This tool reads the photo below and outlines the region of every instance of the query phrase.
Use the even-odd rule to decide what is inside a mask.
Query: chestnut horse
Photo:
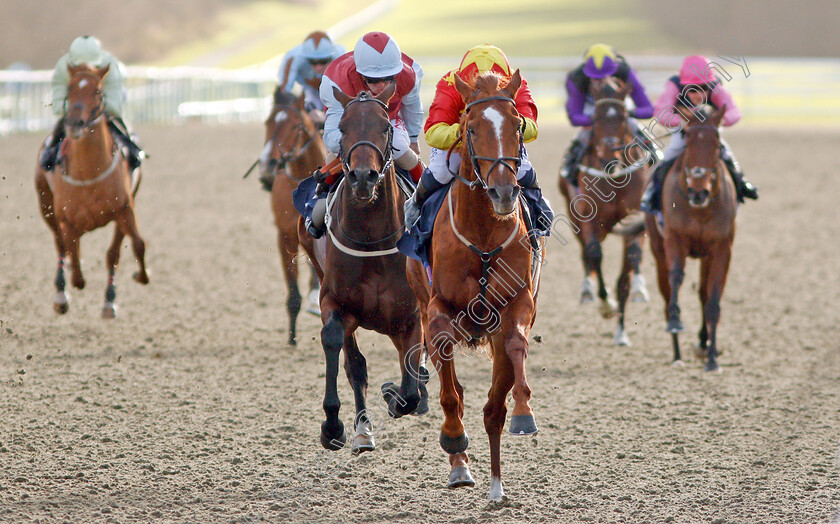
[[[62,147],[62,159],[53,171],[45,172],[38,166],[34,177],[42,215],[53,233],[58,254],[58,268],[55,282],[57,293],[54,302],[54,310],[61,315],[69,310],[68,296],[65,291],[64,266],[69,253],[72,270],[72,284],[80,290],[86,286],[80,264],[80,238],[85,233],[115,221],[114,235],[106,257],[108,276],[102,318],[115,318],[117,312],[115,278],[123,238],[127,235],[131,238],[133,250],[139,264],[139,271],[132,277],[139,283],[148,285],[149,279],[144,260],[145,243],[138,230],[134,210],[134,198],[141,175],[138,171],[133,188],[128,163],[112,137],[104,111],[102,83],[109,70],[109,65],[100,69],[82,65],[68,68],[70,76],[67,97],[67,113],[64,119],[66,134]]]
[[[521,83],[518,69],[506,85],[500,87],[501,78],[491,73],[478,76],[471,86],[454,76],[456,88],[467,105],[460,121],[462,160],[457,180],[453,183],[436,219],[430,248],[431,284],[422,263],[409,260],[409,280],[420,302],[426,340],[441,384],[440,402],[445,414],[439,441],[450,460],[449,487],[471,486],[475,484],[469,470],[467,450],[469,439],[462,422],[464,410],[464,391],[455,374],[454,359],[455,348],[463,343],[473,347],[489,341],[493,364],[492,381],[484,411],[484,422],[490,445],[491,471],[490,500],[500,500],[504,494],[501,479],[500,439],[507,413],[506,396],[512,387],[515,404],[510,430],[514,434],[534,434],[537,429],[530,404],[531,391],[526,379],[525,364],[529,346],[528,335],[536,316],[536,299],[538,279],[532,276],[532,252],[516,179],[522,142],[522,120],[515,108],[514,99]]]
[[[683,280],[686,257],[700,258],[700,276],[699,295],[703,310],[698,349],[706,360],[705,371],[718,371],[716,330],[720,317],[720,303],[727,277],[734,239],[737,204],[735,188],[726,167],[720,158],[720,137],[718,128],[727,107],[723,106],[706,118],[699,119],[691,114],[685,128],[685,150],[666,175],[662,193],[663,226],[658,230],[655,216],[647,215],[647,223],[651,238],[651,248],[656,260],[659,288],[665,302],[666,331],[672,334],[674,363],[681,363],[678,335],[683,329],[678,302],[679,290]]]
[[[278,233],[277,242],[288,290],[286,306],[289,318],[289,345],[296,345],[296,321],[301,308],[302,298],[297,284],[299,263],[298,250],[299,244],[297,226],[300,215],[294,207],[292,201],[292,192],[301,180],[310,176],[315,169],[324,162],[327,151],[320,133],[304,108],[304,96],[296,97],[280,91],[275,98],[275,105],[265,123],[265,147],[260,158],[260,168],[263,178],[273,179],[271,205]],[[311,271],[307,311],[317,314],[318,281],[316,273]]]
[[[629,115],[623,100],[633,86],[628,83],[617,89],[608,83],[599,91],[591,93],[595,99],[590,146],[579,167],[578,188],[573,187],[566,177],[560,177],[559,187],[570,208],[570,219],[581,247],[585,275],[581,288],[580,303],[594,301],[593,276],[597,279],[601,315],[606,319],[618,314],[618,322],[613,344],[627,346],[632,344],[625,330],[625,311],[627,300],[632,295],[633,302],[647,302],[648,296],[644,279],[640,272],[644,234],[644,221],[640,217],[634,225],[626,225],[621,222],[639,208],[648,165],[640,148],[635,146],[634,137],[627,122]],[[608,233],[619,233],[623,240],[623,261],[617,284],[617,303],[609,297],[602,271],[602,244]]]
[[[321,281],[320,303],[322,324],[321,337],[326,363],[326,389],[323,405],[326,417],[321,427],[321,444],[329,450],[341,449],[346,441],[344,426],[339,417],[340,401],[337,390],[339,352],[344,349],[344,367],[354,393],[356,412],[351,452],[358,453],[375,449],[371,421],[366,411],[367,373],[366,361],[357,344],[355,332],[359,327],[374,330],[389,337],[399,352],[402,380],[399,388],[389,383],[383,386],[390,413],[395,418],[414,412],[421,400],[420,377],[420,361],[422,350],[422,331],[417,301],[406,278],[406,257],[397,251],[396,244],[403,231],[403,206],[405,199],[397,185],[392,155],[392,130],[386,106],[396,89],[393,83],[376,97],[362,91],[355,99],[334,88],[335,97],[345,109],[339,124],[342,133],[340,155],[345,175],[328,199],[326,216],[327,234],[316,242],[307,234],[301,217],[298,232],[303,246],[309,254]]]

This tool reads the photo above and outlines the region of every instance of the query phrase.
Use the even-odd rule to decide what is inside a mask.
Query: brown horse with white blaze
[[[62,148],[62,159],[53,171],[45,172],[39,165],[35,174],[35,183],[43,218],[53,232],[58,256],[58,268],[55,282],[57,293],[54,302],[55,312],[65,314],[70,308],[65,288],[64,270],[66,258],[69,253],[72,270],[72,284],[80,290],[86,286],[80,264],[80,238],[85,233],[115,221],[114,236],[107,253],[108,278],[102,314],[103,318],[114,318],[116,314],[116,299],[115,275],[119,260],[122,240],[126,235],[131,238],[133,250],[139,264],[139,271],[132,276],[138,283],[147,284],[149,279],[145,264],[145,242],[138,231],[134,210],[134,198],[141,175],[138,170],[133,188],[128,163],[109,131],[104,109],[102,83],[109,70],[108,66],[97,68],[82,65],[68,68],[70,76],[67,97],[67,113],[64,119],[66,134]]]
[[[389,406],[389,414],[394,418],[413,413],[420,414],[421,381],[422,330],[417,302],[406,276],[406,257],[396,249],[396,244],[403,231],[403,206],[405,199],[397,184],[392,155],[392,130],[386,106],[397,88],[392,84],[375,97],[364,91],[354,99],[334,87],[335,97],[345,109],[339,124],[341,135],[339,156],[344,167],[344,177],[327,200],[326,223],[328,233],[315,242],[306,231],[303,218],[299,220],[298,231],[302,244],[312,260],[321,281],[320,305],[322,322],[321,339],[325,354],[326,372],[326,387],[323,406],[327,419],[321,424],[321,443],[326,449],[335,450],[343,448],[346,441],[344,425],[339,418],[340,401],[337,390],[338,354],[344,349],[346,374],[354,392],[356,412],[351,450],[355,453],[373,450],[375,446],[372,424],[367,412],[366,401],[368,382],[366,361],[358,346],[355,333],[358,328],[370,329],[390,337],[399,354],[402,379],[400,386],[387,383],[381,387]]]
[[[629,82],[618,88],[608,83],[591,93],[595,100],[590,146],[579,167],[578,187],[574,187],[565,177],[560,177],[559,188],[570,209],[570,219],[581,247],[585,274],[581,289],[580,302],[585,303],[594,300],[593,276],[597,282],[597,295],[600,300],[600,314],[607,319],[618,314],[618,321],[613,344],[629,346],[631,342],[625,330],[625,313],[628,297],[635,302],[647,302],[648,295],[640,268],[644,235],[644,223],[642,217],[627,226],[621,222],[639,209],[648,166],[644,151],[638,147],[628,124],[629,115],[624,100],[633,86]],[[619,233],[623,241],[622,265],[617,283],[617,302],[611,298],[605,284],[602,269],[602,244],[609,233]]]
[[[279,91],[275,97],[275,104],[265,123],[265,147],[260,159],[261,178],[272,180],[271,206],[277,231],[277,242],[288,292],[286,305],[289,318],[289,345],[296,345],[296,324],[303,300],[298,286],[299,248],[299,241],[297,228],[300,215],[294,207],[292,201],[292,193],[301,180],[311,175],[314,170],[324,162],[327,151],[320,133],[304,107],[304,94],[297,97]],[[311,270],[308,298],[310,304],[306,309],[317,314],[317,300],[319,285],[316,273]]]
[[[665,302],[666,331],[672,334],[674,363],[681,363],[678,335],[683,329],[678,302],[679,289],[683,281],[686,257],[700,258],[700,276],[699,295],[703,310],[698,349],[706,359],[705,371],[719,371],[717,360],[717,326],[720,319],[720,304],[727,277],[735,234],[737,203],[734,185],[720,156],[720,143],[719,126],[726,109],[724,105],[705,119],[691,114],[685,128],[685,150],[666,175],[662,195],[663,223],[660,230],[653,215],[647,215],[647,223],[651,238],[651,247],[656,260],[659,288]]]
[[[522,120],[515,108],[514,98],[522,82],[518,69],[506,85],[500,85],[500,78],[492,74],[479,75],[470,86],[455,75],[456,87],[467,106],[460,120],[461,163],[458,180],[454,181],[435,221],[430,252],[431,284],[422,263],[409,260],[409,279],[419,300],[429,353],[441,383],[440,402],[445,414],[440,436],[440,444],[450,457],[449,487],[471,486],[475,483],[469,471],[467,449],[469,442],[462,420],[464,412],[464,391],[455,374],[454,355],[457,347],[489,342],[493,362],[492,381],[484,411],[484,422],[490,445],[491,471],[490,500],[500,500],[504,494],[501,479],[501,436],[507,414],[506,397],[511,388],[515,402],[510,432],[517,435],[534,434],[537,429],[530,402],[531,390],[526,380],[525,363],[529,347],[528,335],[536,316],[537,272],[532,273],[532,252],[516,179],[522,144]],[[545,241],[541,237],[539,262]]]

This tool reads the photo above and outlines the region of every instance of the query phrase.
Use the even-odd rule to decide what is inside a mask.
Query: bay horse
[[[70,75],[67,96],[67,113],[64,119],[66,134],[62,147],[62,159],[53,171],[46,172],[38,165],[35,175],[35,184],[39,199],[41,214],[53,233],[58,256],[58,266],[55,282],[57,293],[54,300],[54,310],[61,315],[69,310],[64,270],[68,253],[72,270],[72,285],[83,290],[85,283],[80,264],[80,238],[85,233],[115,222],[114,235],[106,257],[108,275],[102,318],[115,318],[117,314],[115,276],[119,261],[122,240],[126,235],[131,238],[133,250],[139,264],[139,271],[132,276],[140,284],[149,284],[149,277],[145,263],[145,242],[138,230],[134,209],[134,200],[140,177],[139,170],[133,184],[128,163],[112,136],[104,110],[102,83],[109,70],[107,65],[101,68],[80,65],[67,67]]]
[[[608,83],[591,93],[595,99],[592,134],[589,147],[579,167],[578,188],[574,187],[564,176],[559,178],[559,188],[570,210],[570,219],[581,247],[584,272],[580,301],[584,303],[594,301],[593,276],[597,281],[597,294],[600,301],[599,310],[604,319],[619,315],[613,344],[627,347],[632,344],[625,330],[625,312],[628,296],[635,302],[648,302],[648,294],[640,268],[644,230],[643,218],[633,221],[639,209],[648,167],[643,150],[635,144],[633,134],[628,125],[629,114],[624,102],[632,87],[629,82],[618,87]],[[602,269],[603,254],[601,244],[609,233],[618,233],[623,239],[622,265],[616,287],[618,302],[611,298],[605,285]]]
[[[297,345],[296,325],[302,302],[301,294],[298,287],[299,245],[297,226],[299,215],[292,202],[292,193],[300,181],[310,176],[315,169],[322,164],[327,153],[321,134],[304,108],[304,96],[295,97],[285,92],[278,92],[275,97],[275,104],[265,122],[265,145],[260,161],[261,179],[273,180],[271,195],[271,206],[277,231],[277,242],[288,292],[286,305],[289,318],[289,331],[288,344]],[[317,276],[313,270],[310,276],[307,311],[318,314],[317,301],[319,285]]]
[[[538,431],[530,404],[531,390],[526,380],[525,363],[529,347],[528,335],[536,316],[537,273],[532,274],[532,249],[516,179],[522,144],[522,118],[516,110],[514,99],[522,82],[518,69],[506,84],[493,73],[478,76],[470,86],[455,75],[456,87],[466,106],[460,120],[460,168],[435,221],[430,251],[431,275],[427,274],[421,262],[409,259],[409,279],[419,301],[430,356],[440,380],[440,402],[445,414],[440,435],[441,448],[448,453],[451,467],[448,487],[474,486],[467,451],[469,440],[462,421],[464,410],[464,391],[456,376],[454,364],[455,348],[465,344],[474,348],[489,342],[493,368],[488,400],[484,407],[484,425],[490,442],[491,480],[489,499],[497,501],[503,497],[500,442],[507,412],[506,395],[513,388],[514,406],[510,432],[517,435],[533,434]],[[540,253],[545,242],[540,238]]]
[[[321,443],[326,449],[335,450],[343,448],[346,442],[345,428],[339,417],[340,401],[337,390],[338,354],[344,349],[344,368],[354,393],[356,412],[351,452],[356,453],[373,450],[375,445],[371,421],[366,409],[367,363],[358,346],[355,333],[358,328],[370,329],[389,337],[399,353],[402,380],[399,387],[387,382],[382,388],[390,415],[395,418],[415,412],[421,400],[420,365],[422,350],[422,330],[417,301],[406,277],[406,257],[397,251],[396,244],[404,229],[403,208],[405,197],[398,188],[392,154],[392,130],[386,106],[397,88],[393,82],[376,97],[365,91],[353,98],[334,87],[335,97],[345,109],[338,126],[342,134],[339,154],[345,174],[327,200],[326,234],[315,242],[306,231],[302,216],[297,226],[303,247],[309,254],[321,282],[320,303],[322,324],[321,338],[326,364],[326,389],[323,403],[326,419],[321,426]]]
[[[699,295],[703,310],[698,349],[706,360],[705,371],[719,371],[716,330],[720,317],[720,303],[727,277],[734,242],[737,201],[734,185],[720,156],[720,137],[718,128],[727,107],[723,106],[706,118],[701,119],[692,114],[685,126],[685,149],[666,175],[662,193],[663,223],[659,229],[655,216],[649,214],[646,219],[651,238],[651,248],[656,261],[659,288],[665,302],[666,331],[672,334],[674,363],[681,363],[678,333],[684,330],[680,317],[678,295],[684,276],[686,257],[700,258],[700,276]]]

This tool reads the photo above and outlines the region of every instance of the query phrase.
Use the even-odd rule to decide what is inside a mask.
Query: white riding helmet
[[[104,58],[103,52],[100,41],[96,38],[91,36],[79,36],[70,45],[68,56],[68,61],[70,65],[75,66],[85,64],[97,67],[101,65]]]
[[[396,75],[403,69],[402,54],[396,42],[387,34],[383,32],[369,32],[359,39],[354,48],[354,60],[357,72],[363,76],[371,78],[382,78]]]
[[[325,32],[319,31],[315,31],[307,36],[302,45],[302,54],[305,59],[310,60],[322,60],[331,58],[333,51],[333,44],[330,38]]]

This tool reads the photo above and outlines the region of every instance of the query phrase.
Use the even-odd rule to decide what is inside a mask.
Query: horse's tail
[[[623,219],[613,227],[612,232],[625,236],[635,236],[645,231],[645,214],[637,209]]]

